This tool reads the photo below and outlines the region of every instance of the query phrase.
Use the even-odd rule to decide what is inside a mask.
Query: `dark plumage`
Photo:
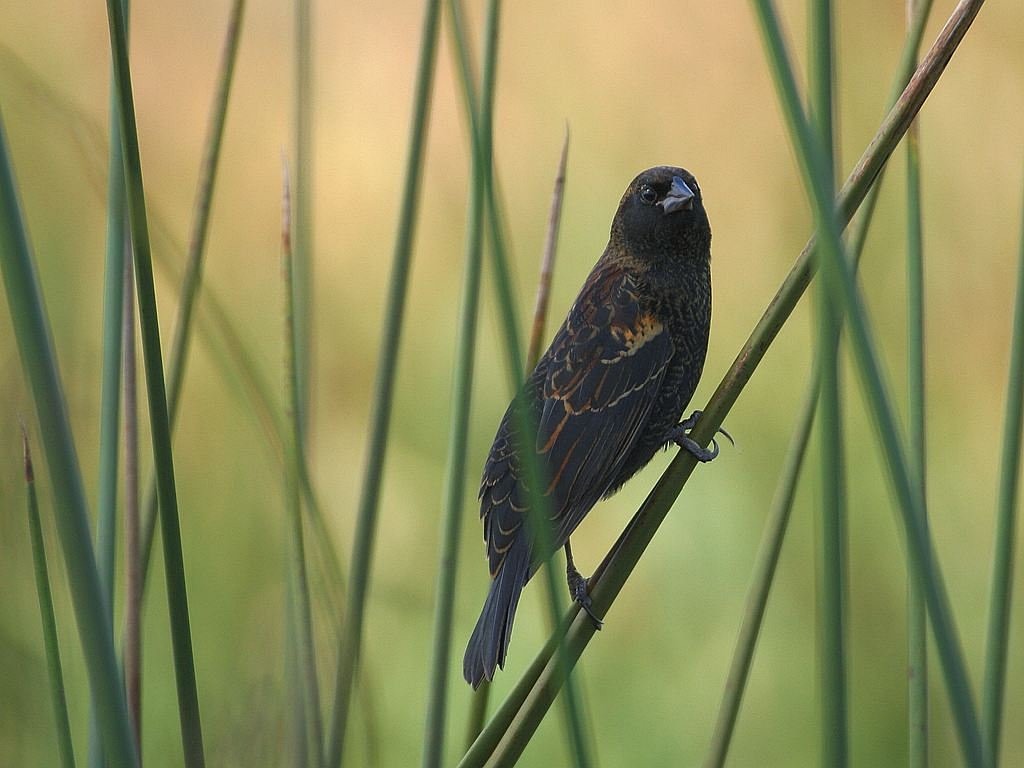
[[[464,657],[464,677],[475,688],[503,665],[522,588],[549,553],[537,551],[527,525],[528,490],[524,487],[517,445],[532,445],[538,456],[551,515],[554,547],[562,547],[591,508],[602,498],[613,493],[668,443],[678,441],[705,461],[714,456],[688,439],[677,425],[695,390],[705,361],[711,320],[710,228],[698,185],[688,170],[657,166],[638,175],[624,193],[613,220],[609,242],[551,343],[524,386],[524,398],[538,427],[535,440],[515,440],[512,407],[505,413],[486,462],[480,491],[481,511],[492,584]],[[568,560],[573,595],[587,606],[586,584]]]

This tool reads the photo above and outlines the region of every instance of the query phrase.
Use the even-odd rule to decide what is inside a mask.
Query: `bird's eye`
[[[651,205],[657,201],[657,192],[650,186],[645,184],[641,188],[639,194],[640,199],[644,204]]]

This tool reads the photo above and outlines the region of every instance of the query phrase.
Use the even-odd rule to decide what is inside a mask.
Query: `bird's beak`
[[[659,203],[662,207],[665,214],[669,214],[682,209],[692,209],[695,194],[688,186],[682,178],[678,176],[674,176],[672,182],[671,188],[663,200]]]

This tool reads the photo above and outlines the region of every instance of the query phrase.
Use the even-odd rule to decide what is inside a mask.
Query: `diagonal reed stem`
[[[917,475],[923,525],[927,529],[925,403],[924,309],[923,257],[918,128],[919,123],[916,119],[909,128],[906,139],[907,163],[906,169],[907,229],[907,370],[909,458]],[[927,620],[924,591],[918,574],[913,571],[908,560],[907,619],[908,768],[928,768],[928,719]],[[906,9],[910,26],[919,6],[929,4],[913,0],[907,0]]]
[[[107,612],[92,545],[84,489],[43,300],[20,209],[5,130],[0,117],[0,266],[9,310],[22,364],[33,398],[53,490],[54,508],[92,698],[96,705],[101,735],[110,767],[135,766],[137,762]]]
[[[923,522],[923,508],[918,477],[909,465],[892,403],[887,390],[861,295],[842,254],[839,232],[832,215],[832,201],[823,182],[825,164],[820,146],[816,142],[803,113],[788,56],[771,0],[754,0],[755,7],[792,141],[796,148],[808,196],[811,200],[819,230],[823,280],[833,301],[846,309],[855,358],[867,399],[875,418],[879,439],[886,456],[914,568],[921,578],[965,760],[971,765],[982,765],[981,739],[972,695],[956,627],[929,532]],[[979,10],[981,4],[964,0],[957,8]]]
[[[795,498],[796,486],[808,443],[818,401],[819,377],[817,370],[813,370],[783,465],[755,562],[754,570],[745,605],[743,617],[708,753],[703,764],[704,768],[720,768],[724,766],[752,662],[756,645]],[[869,191],[859,212],[848,242],[847,251],[856,271],[861,256],[882,181],[882,173]]]
[[[958,3],[936,40],[841,188],[836,205],[840,225],[847,224],[932,89],[980,9],[981,1]],[[812,238],[806,246],[710,400],[696,431],[695,439],[708,444],[807,287],[812,274],[811,259],[816,243]],[[598,611],[607,611],[695,467],[694,459],[683,451],[674,459],[594,575],[591,598]],[[482,765],[517,712],[524,707],[547,708],[559,687],[548,671],[547,665],[554,647],[554,637],[541,652],[460,762],[460,766]],[[578,620],[579,606],[571,606],[560,627],[567,627],[569,652],[579,656],[594,632],[591,622]]]
[[[326,749],[326,765],[331,768],[341,764],[351,696],[361,644],[363,623],[377,519],[378,506],[392,405],[398,348],[401,332],[423,162],[424,149],[434,71],[440,4],[439,0],[427,0],[418,60],[411,132],[392,268],[375,389],[364,476],[357,517],[348,596],[340,641],[331,726]]]
[[[237,55],[245,5],[245,0],[233,0],[226,31],[219,73],[199,173],[184,274],[181,281],[180,298],[168,366],[167,384],[169,417],[172,432],[177,422],[182,388],[191,340],[195,306],[199,293],[212,201],[223,138],[227,109]],[[142,562],[143,590],[147,581],[155,531],[157,511],[157,489],[155,476],[149,484],[145,499],[142,536]]]
[[[139,492],[139,447],[137,387],[136,327],[134,309],[134,270],[130,258],[124,264],[123,342],[124,362],[124,456],[125,598],[124,638],[122,652],[127,703],[141,763],[141,713],[142,709],[141,670],[141,619],[142,583],[140,539]]]
[[[294,89],[294,105],[295,155],[292,245],[294,308],[294,350],[296,361],[298,395],[298,419],[301,445],[307,446],[312,380],[311,372],[313,352],[313,277],[312,262],[313,240],[313,161],[313,57],[311,0],[295,0]]]
[[[300,476],[305,465],[302,425],[299,362],[296,346],[296,313],[295,264],[292,252],[291,196],[286,164],[284,170],[282,205],[282,265],[285,300],[285,376],[291,428],[286,451],[289,458],[286,462],[285,480],[290,530],[289,570],[293,588],[288,595],[297,602],[290,618],[295,621],[299,675],[302,681],[304,721],[308,764],[319,767],[322,763],[322,724],[314,639],[314,633],[303,526]]]
[[[120,131],[117,122],[118,101],[111,71],[109,100],[110,130],[107,179],[106,221],[102,332],[103,344],[101,382],[96,541],[96,556],[102,586],[107,603],[108,618],[113,628],[115,580],[120,401],[120,385],[121,381],[124,266],[126,258],[130,258],[130,239],[126,219],[125,193]],[[103,750],[95,706],[91,702],[89,716],[88,765],[92,768],[103,768]],[[121,0],[127,24],[129,9],[127,0]]]
[[[51,699],[54,712],[57,748],[62,768],[74,768],[75,764],[57,632],[45,549],[37,498],[33,466],[26,427],[21,424],[25,481],[27,490],[27,508],[36,584],[47,666],[49,674]]]
[[[451,50],[457,78],[461,85],[460,91],[463,103],[463,109],[469,130],[471,146],[476,153],[478,110],[477,105],[476,82],[470,49],[466,39],[465,27],[461,0],[449,0],[448,5],[449,33],[452,41]],[[471,744],[483,726],[489,698],[490,682],[485,679],[476,690],[471,693],[470,710],[467,718],[466,735],[466,745]],[[497,183],[492,170],[491,185]],[[492,241],[496,238],[492,223]],[[505,253],[502,245],[500,252]]]
[[[544,340],[552,280],[560,226],[565,185],[570,133],[567,124],[566,128],[553,190],[544,248],[542,256],[532,325],[526,360],[526,370],[532,370],[536,365],[541,355]]]
[[[123,11],[118,0],[107,0],[108,22],[117,91],[120,105],[119,114],[129,219],[132,236],[150,420],[161,522],[175,671],[185,764],[191,768],[201,768],[205,762],[189,617],[166,393],[145,201]]]
[[[125,216],[125,194],[120,132],[117,122],[118,101],[116,91],[112,86],[110,97],[110,143],[108,177],[106,243],[103,303],[103,355],[101,387],[99,467],[97,507],[97,560],[112,623],[113,612],[116,536],[116,511],[118,476],[120,396],[122,351],[123,296],[125,256],[130,247]],[[127,21],[128,3],[124,0],[123,5]]]
[[[500,3],[493,0],[488,7],[484,64],[479,112],[474,111],[477,101],[471,78],[471,66],[464,32],[460,29],[461,11],[454,2],[452,16],[464,98],[470,126],[470,137],[482,157],[486,158],[484,186],[491,229],[491,248],[510,390],[513,394],[513,414],[518,434],[534,434],[536,430],[520,400],[523,376],[518,317],[505,249],[493,172],[492,151],[492,110]],[[559,646],[560,671],[565,679],[567,729],[573,760],[577,766],[590,765],[589,740],[585,729],[582,704],[576,683],[571,676],[572,664]],[[540,551],[550,551],[549,517],[546,512],[546,500],[534,490],[542,486],[537,480],[541,470],[531,449],[521,450],[525,484],[530,491],[530,526]],[[546,583],[553,626],[557,626],[561,612],[561,591],[549,561],[541,570]],[[498,758],[497,765],[514,763],[527,742],[513,739],[504,744],[504,756]]]
[[[482,155],[481,141],[473,140],[471,144],[471,179],[468,207],[464,274],[453,378],[452,409],[444,485],[441,556],[439,565],[434,630],[433,656],[427,707],[427,717],[423,759],[423,768],[439,768],[443,761],[453,617],[459,542],[462,519],[468,433],[473,376],[473,358],[476,342],[482,258],[485,169],[491,158]]]
[[[1011,602],[1013,583],[1022,423],[1024,411],[1024,217],[1022,217],[1017,283],[1006,400],[1002,454],[996,517],[996,526],[990,594],[984,677],[982,722],[989,765],[994,766],[999,763],[1005,689]]]

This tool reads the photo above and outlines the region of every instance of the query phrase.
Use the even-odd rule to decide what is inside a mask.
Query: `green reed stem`
[[[411,132],[393,261],[376,382],[364,477],[357,516],[349,590],[339,652],[331,727],[326,750],[326,765],[331,768],[341,764],[350,701],[359,656],[383,469],[392,404],[398,350],[409,273],[431,93],[435,67],[440,0],[427,0],[418,61]]]
[[[140,538],[139,444],[137,389],[137,373],[134,270],[129,258],[124,264],[123,340],[124,426],[124,476],[125,582],[124,630],[122,654],[127,704],[141,763],[141,727],[142,723],[141,658],[142,650],[141,637],[142,581]]]
[[[449,32],[452,40],[453,59],[455,63],[457,78],[461,85],[460,92],[474,153],[479,142],[477,125],[478,112],[474,70],[471,58],[471,52],[466,39],[461,0],[449,0],[448,5]],[[472,692],[469,712],[466,729],[467,737],[467,747],[472,743],[483,726],[491,687],[489,681],[483,680],[478,688]],[[496,183],[492,169],[492,184]],[[494,239],[492,222],[492,240]],[[503,246],[500,253],[504,253]]]
[[[1017,283],[1005,412],[1003,443],[996,517],[996,525],[990,594],[984,677],[982,723],[989,765],[998,765],[999,761],[1005,691],[1011,602],[1013,583],[1022,423],[1024,408],[1024,218],[1022,218]]]
[[[44,542],[38,506],[33,467],[26,428],[22,424],[22,435],[25,477],[27,492],[27,509],[38,599],[47,665],[49,674],[51,698],[54,713],[58,752],[63,768],[74,768],[75,764],[54,610]]]
[[[137,764],[113,642],[112,633],[92,545],[85,494],[43,300],[20,209],[5,130],[0,117],[0,265],[9,309],[22,363],[35,404],[41,439],[53,488],[54,510],[91,692],[109,765],[115,768]]]
[[[131,241],[125,216],[125,192],[124,161],[121,155],[121,131],[118,127],[118,109],[117,92],[111,87],[111,131],[109,163],[106,175],[106,253],[103,270],[102,372],[100,378],[99,413],[99,476],[96,500],[96,562],[112,628],[114,624],[114,588],[117,545],[118,469],[121,404],[121,327],[124,303],[124,267],[126,251],[130,257]],[[89,744],[87,760],[90,768],[103,768],[103,746],[99,737],[99,723],[94,706],[89,705]],[[128,16],[128,1],[123,1],[126,23]]]
[[[118,0],[107,0],[108,21],[116,85],[120,105],[119,114],[129,219],[132,237],[151,429],[161,522],[175,671],[185,764],[191,768],[200,768],[205,762],[188,608],[169,420],[146,209],[126,37],[124,15]]]
[[[110,98],[110,143],[107,200],[106,249],[104,278],[102,335],[103,346],[100,414],[99,471],[97,510],[97,563],[112,622],[113,616],[119,449],[124,267],[126,252],[131,251],[125,215],[125,194],[120,132],[117,117],[118,104],[116,92],[112,87]],[[127,20],[128,4],[125,0],[121,3]]]
[[[285,301],[285,331],[284,338],[287,398],[292,429],[288,440],[285,476],[290,528],[290,567],[294,588],[289,593],[295,601],[296,642],[303,693],[303,704],[308,764],[319,767],[322,763],[322,725],[311,602],[304,539],[300,478],[306,465],[303,435],[299,362],[297,351],[295,268],[291,239],[292,226],[290,190],[285,167],[282,221],[282,254]]]
[[[791,514],[799,474],[804,459],[818,402],[819,372],[814,370],[803,400],[770,509],[755,562],[754,570],[745,605],[743,617],[708,753],[703,764],[704,768],[722,768],[725,763],[767,605],[768,599]],[[860,259],[883,179],[881,173],[864,200],[848,242],[847,251],[856,271]]]
[[[836,206],[840,225],[847,224],[932,89],[980,9],[980,2],[959,4],[884,121],[840,191]],[[811,258],[817,242],[810,240],[710,400],[695,433],[695,440],[708,444],[807,287],[812,274]],[[592,605],[602,615],[613,602],[695,467],[695,459],[686,452],[679,452],[590,580]],[[557,682],[545,673],[556,642],[553,636],[475,741],[460,765],[478,765],[491,753],[493,744],[508,730],[511,720],[522,708],[547,708],[558,689]],[[562,624],[567,630],[569,654],[580,654],[594,632],[591,621],[576,621],[580,607],[572,605]],[[907,58],[905,47],[901,65]],[[527,701],[534,689],[538,693]]]
[[[928,528],[926,482],[924,297],[922,222],[921,205],[918,124],[916,119],[909,128],[906,139],[907,159],[906,180],[907,218],[907,364],[909,460],[917,476],[923,527]],[[908,559],[907,624],[908,664],[907,682],[908,704],[908,768],[926,768],[928,763],[927,619],[924,592],[919,575],[912,570]],[[918,4],[915,0],[907,0],[908,24],[912,24]]]
[[[778,21],[770,0],[755,0],[755,7],[792,141],[796,147],[808,195],[811,199],[822,238],[819,243],[823,266],[823,277],[833,301],[841,302],[846,311],[858,369],[889,466],[915,570],[920,573],[928,601],[929,611],[965,760],[973,766],[982,763],[981,741],[973,699],[956,628],[928,530],[924,525],[918,478],[908,463],[889,394],[886,388],[862,298],[843,257],[838,227],[834,223],[832,201],[823,182],[825,165],[822,154],[803,113]],[[958,8],[972,6],[971,2],[962,2]]]
[[[171,431],[176,427],[191,341],[195,308],[202,280],[202,272],[215,184],[223,138],[227,109],[237,56],[246,0],[233,0],[226,29],[220,65],[198,178],[184,274],[182,278],[167,375],[168,409]],[[157,486],[155,476],[149,484],[145,499],[142,536],[142,560],[143,590],[147,581],[157,518]]]
[[[101,396],[100,407],[96,549],[97,563],[110,621],[113,627],[115,578],[119,448],[120,390],[121,380],[124,267],[127,252],[129,259],[131,245],[126,219],[123,161],[117,112],[118,102],[111,72],[109,153],[107,178],[106,227],[106,243],[103,299]],[[103,768],[103,747],[100,736],[98,718],[94,705],[90,704],[89,722],[88,765],[92,768]],[[128,2],[123,0],[122,4],[127,24]]]
[[[467,446],[473,375],[473,359],[476,342],[482,259],[485,166],[490,163],[490,157],[482,157],[479,140],[471,143],[471,181],[468,204],[464,275],[453,379],[452,409],[444,485],[441,558],[439,564],[434,630],[433,654],[428,699],[423,761],[424,768],[439,768],[443,762],[453,619],[459,538],[462,522],[464,487],[467,465]]]
[[[523,373],[517,311],[505,248],[493,178],[493,164],[489,159],[486,166],[485,187],[491,232],[491,248],[508,375],[511,389],[518,404],[523,380]],[[464,34],[460,27],[461,14],[458,8],[453,8],[454,36],[462,77],[463,94],[470,123],[471,139],[482,157],[492,158],[492,109],[500,3],[492,1],[488,7],[484,65],[479,113],[473,111],[476,100],[471,78],[471,66]],[[577,766],[590,765],[589,749],[578,688],[571,676],[571,665],[565,657],[559,673],[565,677],[567,726],[572,756]],[[549,515],[545,512],[547,500],[534,490],[530,492],[530,529],[540,551],[550,551]],[[547,586],[553,625],[557,626],[561,612],[561,590],[549,561],[542,569]],[[537,480],[541,470],[531,449],[524,449],[524,485],[531,490],[541,487]],[[534,434],[537,426],[529,424],[530,417],[520,403],[513,411],[519,434]],[[499,766],[504,760],[514,762],[526,743],[511,741],[506,746],[505,757],[498,760]]]
[[[843,435],[838,341],[842,317],[821,282],[816,291],[815,350],[820,391],[819,410],[821,525],[818,570],[818,605],[822,764],[842,768],[848,764],[849,745],[847,703],[845,614],[847,571]],[[835,162],[834,158],[833,37],[832,4],[827,0],[811,0],[808,41],[809,77],[809,110],[823,164],[820,182],[830,204],[834,197]],[[820,220],[815,220],[820,241],[824,226]],[[835,225],[831,207],[827,213]]]
[[[313,243],[313,94],[313,50],[311,8],[311,0],[295,0],[295,55],[294,108],[295,152],[292,246],[294,305],[294,348],[298,381],[298,420],[300,428],[300,443],[306,446],[312,381],[311,372],[312,361],[313,275],[312,263]]]

